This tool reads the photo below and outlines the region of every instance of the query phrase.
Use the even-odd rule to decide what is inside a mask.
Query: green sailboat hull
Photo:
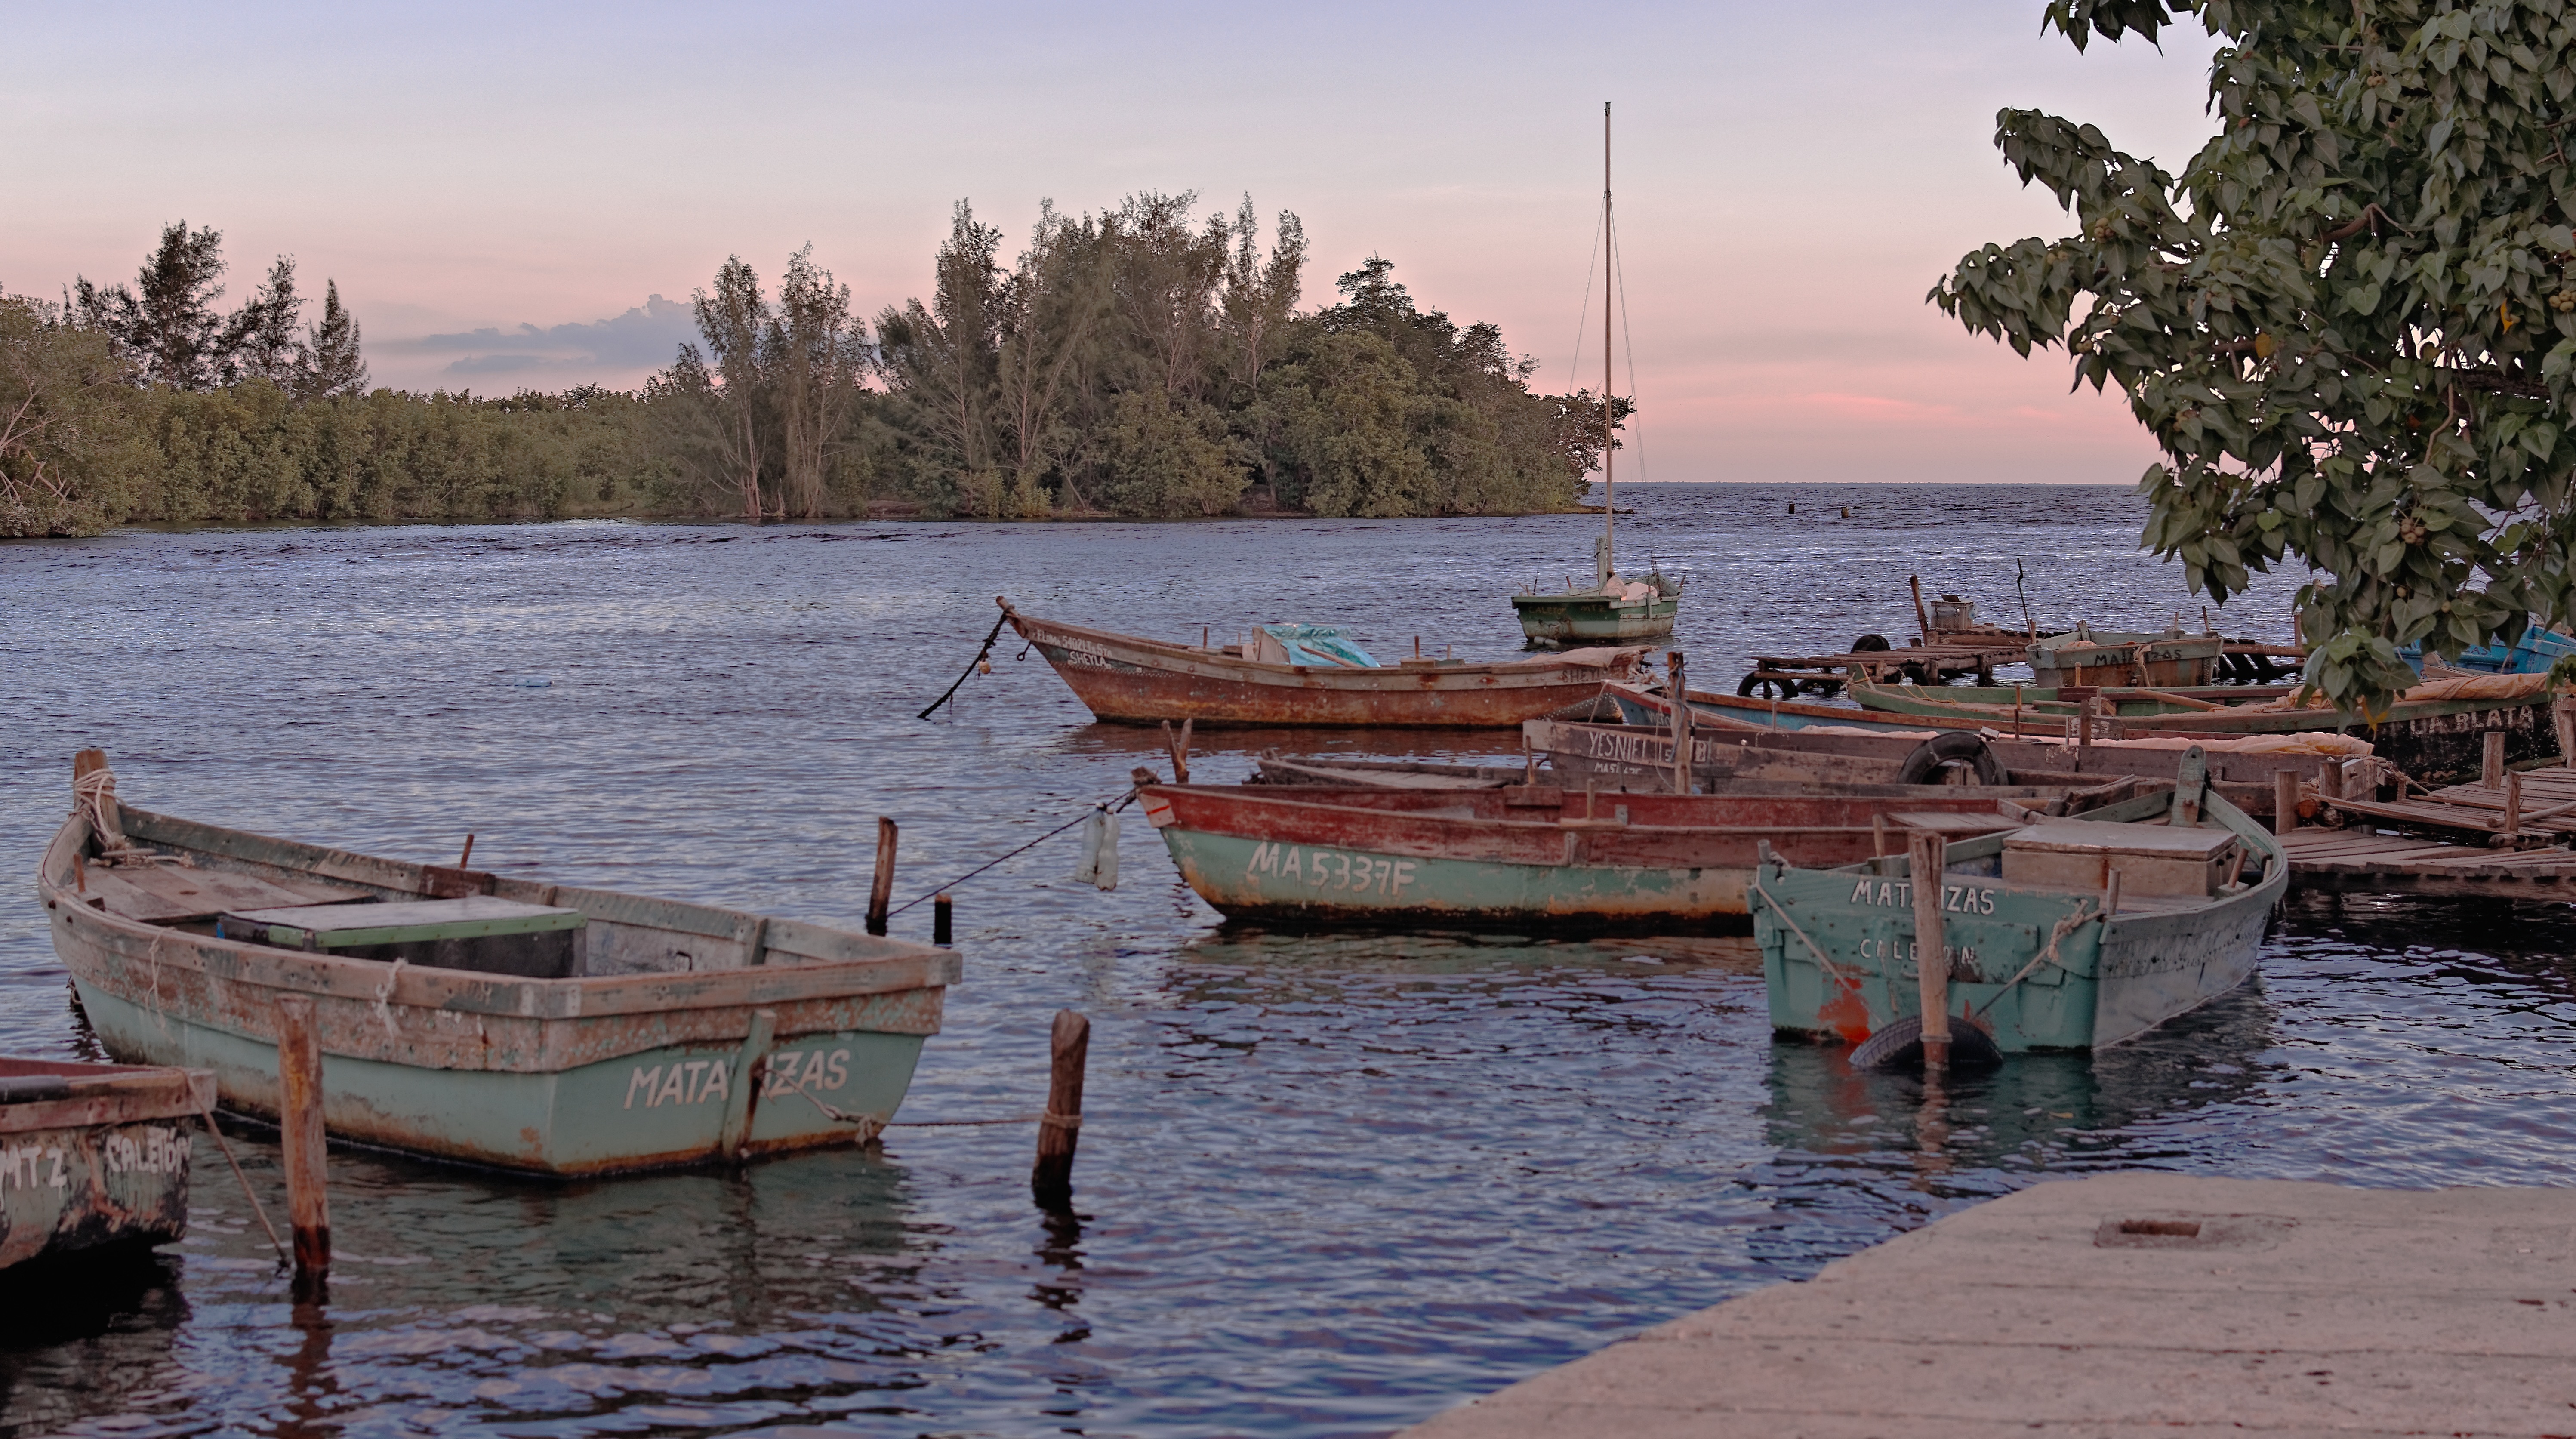
[[[1608,596],[1586,592],[1558,594],[1517,594],[1510,598],[1529,642],[1540,647],[1572,648],[1597,644],[1614,644],[1671,635],[1680,596],[1656,594],[1637,604],[1621,604]]]

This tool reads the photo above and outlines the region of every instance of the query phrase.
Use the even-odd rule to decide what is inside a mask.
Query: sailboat
[[[1588,590],[1567,589],[1553,593],[1529,592],[1512,595],[1511,600],[1531,647],[1564,648],[1620,643],[1671,635],[1683,584],[1654,570],[1641,579],[1620,576],[1615,557],[1614,405],[1611,373],[1615,248],[1612,219],[1610,104],[1604,103],[1604,179],[1602,229],[1604,248],[1603,440],[1604,532],[1595,545],[1595,586]]]

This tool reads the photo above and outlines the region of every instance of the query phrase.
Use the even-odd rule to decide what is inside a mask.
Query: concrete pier
[[[2576,1189],[2363,1190],[2325,1184],[2129,1173],[2039,1184],[1831,1264],[1810,1282],[1779,1285],[1672,1322],[1404,1431],[1421,1439],[1499,1439],[1538,1436],[1963,1439],[1967,1436],[2134,1436],[2218,1432],[2276,1435],[2576,1435]]]

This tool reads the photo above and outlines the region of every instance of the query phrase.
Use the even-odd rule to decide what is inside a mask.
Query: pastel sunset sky
[[[378,383],[489,392],[639,382],[688,334],[686,297],[736,252],[769,277],[808,240],[867,312],[924,290],[954,200],[966,198],[1017,247],[1041,199],[1097,212],[1133,190],[1198,191],[1204,209],[1295,210],[1310,236],[1307,303],[1332,299],[1332,277],[1379,253],[1423,304],[1498,323],[1550,391],[1599,380],[1598,310],[1579,324],[1600,186],[1600,102],[1617,104],[1619,207],[1647,479],[2133,482],[2152,451],[2118,399],[2071,394],[2061,354],[2025,361],[1940,317],[1921,297],[1966,249],[2067,227],[2047,196],[2022,191],[1989,142],[1997,107],[2030,104],[2102,125],[2121,146],[2176,167],[2201,143],[2209,41],[2195,31],[2078,53],[2038,28],[2038,0],[1903,3],[1542,6],[873,6],[13,7],[0,115],[13,201],[0,240],[0,289],[51,297],[74,276],[126,280],[167,220],[221,229],[237,302],[274,254],[292,253],[313,296],[332,277],[361,321]]]

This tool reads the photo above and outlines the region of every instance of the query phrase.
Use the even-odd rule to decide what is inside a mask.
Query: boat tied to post
[[[1854,1045],[1863,1064],[1920,1036],[1927,1014],[1947,1015],[1950,1030],[2001,1052],[2090,1051],[2118,1043],[2237,988],[2253,973],[2262,936],[2289,883],[2289,860],[2274,837],[2210,788],[2196,749],[2170,788],[2086,813],[1957,838],[1916,830],[1908,849],[1841,866],[1804,866],[1780,854],[1766,855],[1749,884],[1773,1027],[1781,1034]],[[1916,888],[1918,856],[1939,855],[1938,885]]]
[[[722,1161],[874,1139],[903,1099],[926,1037],[935,1033],[961,961],[949,950],[723,908],[376,857],[229,829],[124,805],[102,755],[86,750],[75,764],[75,806],[39,861],[38,892],[82,1010],[110,1054],[123,1061],[212,1071],[223,1108],[270,1120],[280,1114],[280,1004],[308,1002],[322,1055],[323,1121],[333,1138],[437,1159],[548,1176],[591,1175]]]

